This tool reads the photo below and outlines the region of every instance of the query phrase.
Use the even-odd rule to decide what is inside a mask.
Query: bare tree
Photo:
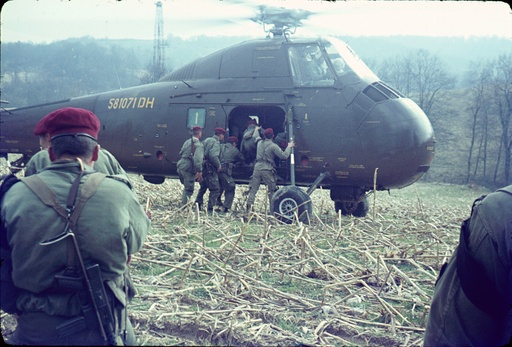
[[[466,74],[466,83],[470,86],[467,94],[469,106],[466,110],[470,114],[472,119],[471,130],[471,137],[467,165],[467,172],[466,183],[476,176],[478,171],[480,162],[482,161],[483,178],[487,176],[487,159],[488,135],[488,127],[489,95],[488,86],[489,86],[492,67],[490,64],[473,64],[471,69]]]
[[[430,54],[429,50],[421,49],[412,52],[406,56],[398,57],[384,61],[379,73],[383,80],[395,87],[407,96],[415,99],[420,107],[428,114],[431,112],[433,107],[439,99],[443,90],[448,90],[452,89],[455,83],[455,78],[449,75],[438,55]]]
[[[507,185],[511,182],[510,178],[511,174],[512,146],[512,53],[500,56],[497,60],[494,70],[492,85],[494,100],[501,127],[500,146],[499,158],[501,159],[501,153],[503,153],[504,160],[503,167],[504,184]],[[498,168],[500,164],[500,160],[498,160],[496,166],[494,178],[497,180],[498,172]]]
[[[467,183],[471,180],[492,183],[495,187],[511,184],[512,154],[512,53],[501,56],[484,64],[476,65],[467,73],[466,79],[470,87],[467,94],[469,106],[466,110],[472,118],[471,131],[471,139],[468,156],[467,169]],[[492,173],[487,172],[490,167],[493,167]]]

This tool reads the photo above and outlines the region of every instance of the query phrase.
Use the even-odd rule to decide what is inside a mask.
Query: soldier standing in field
[[[50,137],[45,125],[48,114],[39,121],[34,129],[34,135],[39,136],[39,143],[41,147],[40,151],[33,155],[27,163],[24,175],[27,177],[35,174],[44,168],[51,164],[47,148],[50,146]],[[129,179],[125,171],[114,156],[108,151],[106,149],[100,148],[98,158],[94,165],[94,169],[99,172],[102,172],[108,175],[120,175],[125,179]]]
[[[181,182],[184,186],[182,197],[182,206],[186,205],[192,196],[194,191],[195,182],[203,182],[203,170],[204,148],[200,140],[202,136],[202,128],[198,126],[195,126],[191,129],[192,133],[192,137],[184,142],[179,154],[180,158],[177,164],[177,171]]]
[[[424,339],[424,346],[503,346],[512,344],[512,185],[475,200],[471,215],[462,225],[459,244],[448,263],[443,266],[436,282]]]
[[[221,144],[224,140],[224,136],[226,132],[223,128],[218,127],[214,129],[214,135],[204,140],[203,180],[195,202],[198,204],[200,209],[202,208],[204,195],[207,189],[209,190],[208,211],[212,212],[216,202],[220,194],[220,186],[218,173],[222,170],[220,159],[220,152]]]
[[[97,140],[100,123],[97,117],[88,110],[76,108],[63,108],[49,114],[46,125],[51,141],[48,151],[52,163],[37,174],[24,178],[10,187],[0,202],[2,260],[9,260],[1,266],[1,304],[4,311],[17,314],[17,328],[7,343],[25,345],[103,345],[107,344],[132,345],[136,343],[134,332],[127,313],[127,303],[136,293],[127,269],[132,255],[141,249],[150,227],[150,222],[128,182],[114,179],[92,170],[99,151]],[[5,292],[6,284],[10,281],[8,288],[16,293],[12,301],[12,292]],[[11,264],[11,274],[6,270],[4,264]],[[6,299],[10,295],[10,305],[6,306]]]
[[[244,161],[244,157],[237,148],[238,140],[235,136],[231,136],[227,139],[227,143],[221,144],[220,158],[222,169],[219,173],[220,193],[216,204],[223,207],[223,212],[229,212],[232,206],[235,194],[236,185],[232,175],[233,166]],[[225,193],[225,199],[223,204],[221,200],[221,196],[224,191]]]
[[[255,198],[261,182],[267,185],[268,191],[269,207],[276,188],[276,181],[275,158],[286,159],[290,156],[292,147],[296,147],[294,141],[290,141],[284,151],[275,143],[273,142],[274,134],[272,127],[265,129],[264,134],[265,140],[262,140],[259,134],[260,127],[256,127],[254,130],[253,136],[257,145],[256,162],[254,166],[253,176],[249,184],[250,189],[249,192],[247,204],[247,211],[251,210],[254,204]]]

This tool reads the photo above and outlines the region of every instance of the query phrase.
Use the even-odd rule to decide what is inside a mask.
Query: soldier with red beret
[[[41,147],[41,150],[32,156],[25,166],[25,177],[36,174],[41,170],[51,164],[47,148],[50,146],[50,138],[49,133],[46,128],[46,120],[52,114],[50,113],[41,119],[36,125],[33,134],[39,137],[39,143]],[[102,172],[108,175],[120,175],[127,180],[129,179],[125,171],[114,156],[110,152],[103,148],[100,148],[97,160],[94,165],[94,169],[97,171]]]
[[[182,197],[182,206],[186,205],[194,193],[195,182],[203,182],[203,169],[204,147],[200,140],[202,136],[202,128],[199,126],[194,126],[191,130],[192,135],[190,139],[186,140],[183,144],[179,154],[180,158],[177,164],[177,171],[181,182],[184,186]]]
[[[262,182],[267,185],[268,191],[269,207],[276,188],[276,181],[275,158],[286,159],[291,155],[291,148],[295,146],[294,140],[289,142],[285,150],[283,150],[273,141],[274,133],[272,128],[265,129],[264,134],[264,140],[261,139],[259,132],[260,127],[256,127],[253,133],[253,137],[257,144],[256,161],[253,172],[253,176],[249,184],[250,189],[249,192],[247,204],[247,210],[250,211],[253,207],[258,189]]]
[[[133,296],[135,291],[128,272],[128,265],[132,255],[141,249],[150,226],[150,222],[129,184],[94,171],[93,166],[98,156],[99,148],[97,141],[100,124],[99,119],[90,111],[78,108],[63,108],[50,113],[46,119],[45,128],[51,139],[49,154],[52,163],[35,175],[24,178],[9,189],[3,197],[0,207],[2,225],[12,261],[12,272],[8,279],[2,270],[2,283],[10,279],[17,290],[11,313],[19,314],[16,330],[7,343],[25,345],[103,345],[108,343],[129,345],[136,344],[135,336],[126,311],[128,302]],[[104,292],[105,312],[112,313],[109,329],[101,325],[96,317],[91,293],[86,283],[82,265],[99,269],[101,277],[99,282]],[[77,241],[75,245],[70,235]]]
[[[222,206],[224,212],[228,212],[230,211],[234,200],[236,185],[232,176],[232,170],[234,165],[244,161],[244,157],[237,148],[238,138],[230,136],[225,144],[221,144],[220,158],[222,169],[219,173],[220,190],[220,194],[217,201],[217,205]],[[225,193],[225,199],[223,204],[221,200],[221,196],[224,191]]]
[[[214,135],[204,140],[203,144],[204,148],[203,175],[203,180],[195,202],[202,208],[204,195],[209,188],[208,211],[212,212],[220,193],[220,186],[218,173],[222,170],[220,159],[220,153],[221,141],[223,143],[226,130],[220,127],[214,128]]]

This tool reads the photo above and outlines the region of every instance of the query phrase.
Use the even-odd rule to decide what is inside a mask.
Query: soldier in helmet
[[[150,226],[150,222],[128,182],[115,179],[92,170],[100,149],[97,141],[100,122],[92,112],[84,109],[67,107],[50,113],[45,126],[51,139],[51,144],[48,150],[52,163],[35,175],[24,178],[10,187],[0,202],[0,218],[2,225],[2,250],[9,249],[9,255],[12,260],[12,272],[8,276],[2,263],[1,282],[4,289],[4,282],[10,280],[17,291],[16,299],[8,310],[19,315],[16,329],[8,342],[17,345],[92,345],[118,344],[131,345],[136,343],[135,336],[126,311],[128,300],[133,297],[135,290],[129,276],[128,265],[132,255],[141,249]],[[97,268],[95,281],[83,280],[92,278],[84,269]],[[100,313],[93,297],[106,304]],[[3,309],[5,295],[10,295],[2,290],[0,294]]]
[[[214,129],[214,135],[204,140],[203,145],[204,143],[203,182],[196,198],[196,203],[202,208],[204,195],[207,189],[209,190],[208,211],[212,212],[220,193],[220,186],[218,173],[222,170],[220,159],[220,152],[221,144],[224,140],[224,136],[226,132],[223,128],[219,127]]]
[[[237,148],[238,140],[235,136],[230,136],[227,140],[227,142],[221,145],[220,158],[222,169],[219,173],[219,179],[221,190],[217,201],[217,205],[222,206],[224,212],[231,210],[235,194],[236,185],[232,176],[232,172],[233,166],[244,161],[244,157]],[[225,199],[223,204],[221,200],[221,196],[224,191],[225,193]]]
[[[273,141],[274,133],[272,128],[265,129],[264,134],[264,140],[262,140],[259,134],[260,127],[256,127],[254,130],[253,136],[257,144],[256,162],[254,166],[253,176],[249,184],[250,189],[249,192],[247,204],[247,210],[250,211],[254,203],[258,189],[262,182],[267,185],[269,203],[271,203],[272,197],[276,189],[276,181],[275,158],[286,159],[291,155],[291,148],[295,146],[294,140],[289,142],[285,150],[283,150]]]
[[[200,140],[202,136],[202,128],[198,126],[194,126],[191,130],[192,134],[191,138],[185,141],[179,153],[180,157],[179,161],[177,163],[177,171],[181,182],[184,186],[182,197],[182,206],[186,205],[189,200],[192,196],[194,191],[195,182],[203,182],[203,169],[204,147]]]

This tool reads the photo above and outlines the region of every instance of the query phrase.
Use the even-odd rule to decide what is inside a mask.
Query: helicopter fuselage
[[[380,190],[402,188],[418,180],[428,170],[434,154],[434,133],[428,118],[416,104],[379,80],[343,42],[332,39],[298,40],[289,41],[283,38],[249,41],[219,51],[189,64],[175,71],[156,83],[34,106],[1,111],[0,154],[19,153],[29,157],[39,150],[37,138],[33,134],[34,126],[43,116],[56,109],[69,106],[89,109],[97,115],[101,122],[99,144],[113,153],[126,171],[143,175],[149,182],[160,183],[166,177],[177,178],[176,166],[181,146],[190,136],[189,129],[196,124],[203,127],[203,138],[213,135],[214,127],[224,127],[230,135],[241,139],[248,121],[254,119],[264,128],[273,128],[275,134],[281,134],[285,144],[292,134],[296,145],[294,152],[294,178],[297,185],[308,186],[324,172],[329,172],[329,177],[320,183],[331,190],[331,198],[335,201],[357,201],[375,186]],[[241,165],[234,168],[233,175],[238,183],[248,183],[252,174],[252,165]],[[279,184],[289,184],[291,174],[289,162],[283,161],[276,163],[277,174],[282,180]]]

